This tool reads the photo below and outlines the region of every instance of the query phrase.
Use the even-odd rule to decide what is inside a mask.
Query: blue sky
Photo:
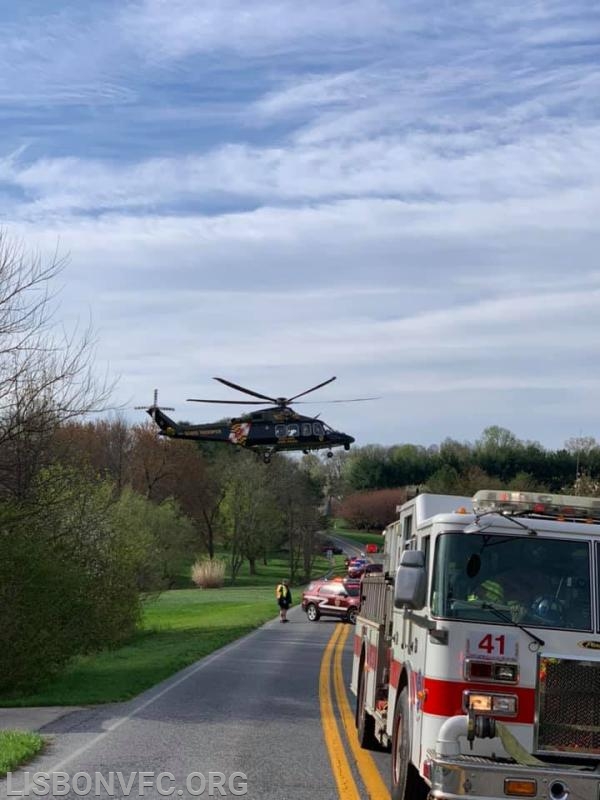
[[[216,374],[268,394],[294,394],[335,374],[339,380],[314,397],[315,401],[378,394],[383,399],[366,404],[314,406],[328,422],[355,435],[358,443],[437,443],[447,436],[473,442],[487,425],[497,424],[552,448],[579,434],[599,436],[600,362],[600,14],[592,3],[575,0],[424,2],[393,0],[204,0],[71,0],[24,0],[0,6],[0,219],[4,227],[43,252],[69,255],[59,313],[69,326],[91,316],[98,338],[98,369],[120,379],[113,401],[129,406],[149,400],[154,386],[181,417],[202,421],[221,416],[223,408],[186,405],[187,396],[233,397],[210,379]]]

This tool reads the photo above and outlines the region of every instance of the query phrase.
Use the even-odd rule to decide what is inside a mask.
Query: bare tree
[[[118,493],[124,489],[129,479],[133,438],[132,430],[122,415],[118,413],[109,418],[91,421],[71,421],[62,425],[56,432],[51,446],[54,458],[59,462],[82,468],[91,468],[95,474],[111,478]]]
[[[581,436],[569,438],[565,443],[565,449],[570,453],[576,457],[575,477],[576,481],[586,472],[587,464],[591,453],[598,448],[598,441],[592,436]]]
[[[27,492],[34,474],[48,459],[48,447],[54,431],[68,420],[105,407],[112,389],[105,381],[99,381],[94,374],[94,342],[91,329],[69,332],[58,327],[55,317],[56,308],[52,285],[63,269],[66,262],[55,253],[46,263],[39,254],[29,253],[23,243],[9,237],[4,231],[0,231],[0,490],[20,497]]]
[[[173,442],[168,439],[157,436],[155,429],[150,421],[133,427],[132,432],[133,443],[131,457],[131,481],[133,488],[148,499],[160,502],[170,496],[177,477],[171,455]]]

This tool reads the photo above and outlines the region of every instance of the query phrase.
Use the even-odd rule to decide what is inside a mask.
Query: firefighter
[[[518,586],[510,576],[504,575],[486,579],[479,584],[475,592],[469,595],[468,600],[478,600],[496,606],[509,607],[512,620],[518,622],[523,618],[530,604],[531,600],[527,598],[530,592],[526,582],[521,582]]]
[[[479,598],[488,602],[502,604],[504,601],[504,590],[502,586],[497,580],[487,579],[481,583],[478,592]]]

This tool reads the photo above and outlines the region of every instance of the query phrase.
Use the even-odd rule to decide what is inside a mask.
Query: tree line
[[[342,471],[345,492],[395,488],[409,485],[426,486],[432,492],[455,494],[469,494],[473,489],[497,487],[556,492],[569,491],[583,475],[596,480],[600,475],[600,444],[591,436],[570,438],[561,449],[555,450],[545,449],[540,443],[520,440],[510,430],[497,426],[490,426],[484,430],[480,438],[473,443],[461,442],[448,438],[440,444],[427,447],[411,444],[403,444],[387,447],[372,445],[355,449],[346,457]]]
[[[474,444],[447,439],[440,444],[427,447],[409,444],[386,447],[371,445],[356,449],[344,456],[336,471],[334,511],[357,529],[380,531],[397,517],[396,508],[410,496],[420,492],[470,496],[480,489],[503,489],[591,496],[600,496],[600,444],[591,436],[574,437],[566,441],[564,447],[555,451],[546,449],[536,442],[522,441],[506,428],[491,425]]]

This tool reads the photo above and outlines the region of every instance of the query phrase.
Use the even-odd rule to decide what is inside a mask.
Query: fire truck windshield
[[[433,615],[446,618],[501,623],[495,610],[502,612],[514,622],[535,627],[591,630],[590,565],[590,543],[586,540],[497,535],[486,533],[477,534],[447,533],[439,536],[436,542],[431,605]]]

